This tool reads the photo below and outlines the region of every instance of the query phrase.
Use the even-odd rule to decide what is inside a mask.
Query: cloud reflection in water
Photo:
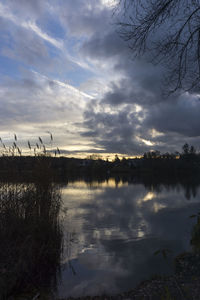
[[[60,296],[69,296],[92,295],[105,293],[115,293],[127,290],[132,288],[142,280],[147,279],[153,275],[169,272],[163,259],[152,254],[160,248],[170,248],[172,251],[171,259],[177,254],[189,249],[190,233],[193,224],[189,216],[198,210],[198,198],[192,198],[189,202],[185,196],[185,192],[181,186],[166,186],[162,185],[156,189],[144,187],[142,184],[121,184],[116,185],[108,181],[101,184],[71,183],[64,189],[63,198],[64,204],[68,209],[66,221],[66,229],[75,233],[77,239],[75,243],[71,245],[71,256],[65,260],[65,266],[69,260],[76,270],[76,275],[73,275],[68,268],[63,268],[63,281],[59,288]]]

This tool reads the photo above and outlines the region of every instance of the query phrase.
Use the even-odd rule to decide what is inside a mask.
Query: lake
[[[191,250],[190,242],[192,228],[196,220],[189,217],[199,211],[199,186],[188,184],[146,184],[109,179],[108,181],[87,183],[83,181],[70,182],[62,188],[62,210],[61,217],[64,236],[64,251],[62,257],[62,264],[61,279],[58,285],[58,297],[94,295],[106,293],[111,294],[119,293],[133,288],[143,280],[149,279],[155,275],[173,273],[173,258],[180,253]],[[166,261],[161,255],[155,255],[155,251],[161,249],[167,249],[171,251]]]

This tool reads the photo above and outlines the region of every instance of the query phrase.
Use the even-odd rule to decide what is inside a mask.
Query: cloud
[[[85,120],[83,125],[87,128],[90,128],[90,130],[86,130],[86,132],[82,133],[83,136],[92,137],[95,142],[99,147],[103,148],[105,152],[129,154],[138,153],[143,149],[146,149],[144,143],[138,143],[138,136],[137,136],[140,125],[138,118],[141,113],[137,111],[137,107],[126,105],[120,110],[114,110],[106,111],[106,107],[103,108],[101,104],[101,110],[96,110],[97,102],[89,109],[84,113]]]
[[[89,130],[83,134],[92,137],[100,145],[104,148],[106,152],[113,151],[122,153],[141,154],[148,149],[157,149],[163,151],[171,151],[180,150],[181,146],[187,141],[197,145],[199,140],[199,120],[198,116],[199,106],[199,95],[187,93],[170,95],[167,98],[163,91],[166,87],[163,78],[165,78],[165,70],[162,66],[149,63],[148,52],[146,57],[141,58],[131,59],[131,51],[123,41],[116,34],[116,30],[110,26],[106,32],[95,31],[84,43],[81,50],[86,57],[97,65],[104,64],[104,70],[109,70],[110,74],[119,74],[108,82],[108,88],[101,97],[97,100],[95,109],[89,109],[85,114],[85,120],[84,125]],[[100,111],[95,110],[98,107],[102,107]]]
[[[23,127],[31,124],[42,129],[45,124],[57,124],[60,129],[62,124],[70,124],[70,129],[80,140],[92,143],[88,150],[98,149],[105,152],[116,152],[126,154],[141,154],[145,151],[152,149],[167,151],[179,150],[186,141],[191,142],[197,145],[199,138],[198,129],[200,124],[198,116],[199,106],[199,94],[172,95],[166,99],[162,91],[165,69],[159,65],[155,66],[149,63],[148,52],[145,57],[133,60],[132,53],[125,42],[118,35],[112,10],[107,1],[97,0],[89,0],[61,1],[55,4],[52,0],[40,1],[10,0],[5,3],[0,0],[0,20],[1,24],[0,35],[1,40],[0,57],[4,64],[4,70],[9,69],[13,65],[13,76],[8,72],[10,78],[5,78],[5,74],[1,73],[2,84],[1,89],[0,113],[2,130],[8,128],[7,124],[11,124]]]
[[[107,21],[108,12],[108,8],[102,4],[101,0],[91,0],[83,1],[85,0],[64,1],[62,0],[60,3],[60,13],[61,19],[63,23],[68,29],[69,35],[79,36],[87,38],[90,34],[91,35],[98,30],[102,31],[106,29],[106,25],[105,21]]]
[[[31,22],[24,22],[26,23],[22,23],[22,26],[33,31],[33,32],[46,41],[50,43],[54,46],[60,49],[63,49],[63,45],[62,42],[56,39],[51,37],[40,29],[35,23]]]
[[[122,41],[116,31],[110,31],[110,29],[112,29],[111,25],[107,19],[108,26],[109,25],[107,30],[103,32],[100,31],[100,35],[99,33],[99,29],[97,29],[97,30],[89,40],[85,41],[82,47],[81,51],[83,51],[83,54],[89,56],[90,58],[107,59],[105,60],[114,59],[116,55],[117,56],[124,54],[128,55],[128,52],[123,41]]]
[[[32,17],[31,12],[29,13],[30,6],[25,6],[28,18],[26,18],[26,14],[20,16],[14,11],[18,8],[20,11],[20,1],[16,2],[14,5],[12,1],[6,5],[0,4],[0,19],[1,25],[0,35],[1,39],[0,54],[3,56],[26,65],[22,67],[32,68],[47,75],[51,72],[51,75],[63,80],[67,76],[71,75],[66,73],[79,70],[79,77],[81,72],[84,73],[84,69],[88,67],[87,64],[82,61],[77,57],[69,54],[69,52],[65,45],[65,41],[51,36],[48,30],[48,24],[53,18],[60,17],[55,14],[53,15],[49,2],[46,10],[47,16],[44,16],[38,13],[38,24],[36,19]],[[87,69],[86,72],[90,73]],[[45,24],[47,26],[41,26]],[[66,28],[63,29],[65,32]]]
[[[7,11],[13,11],[16,16],[21,17],[28,19],[34,19],[39,17],[44,13],[45,9],[46,6],[47,8],[48,2],[49,1],[43,0],[44,1],[38,0],[33,0],[35,1],[27,0],[10,0],[6,1],[6,7]]]
[[[200,124],[200,120],[198,116],[200,108],[200,98],[196,95],[184,94],[181,98],[181,95],[176,101],[170,102],[162,103],[149,109],[148,117],[147,117],[143,125],[154,127],[159,131],[167,133],[168,132],[180,134],[186,137],[200,137],[199,128]]]
[[[5,78],[0,87],[0,116],[1,136],[3,135],[7,136],[6,132],[9,133],[16,132],[20,134],[36,135],[44,134],[48,129],[58,136],[56,140],[60,143],[56,146],[64,146],[69,145],[75,140],[80,141],[76,143],[82,143],[83,139],[80,137],[75,123],[82,121],[82,115],[85,105],[87,95],[79,92],[77,89],[61,82],[50,79],[35,72],[24,73],[24,77],[17,80]],[[70,135],[70,132],[74,132],[73,136]],[[68,141],[65,140],[69,137]]]
[[[37,38],[34,34],[29,32],[29,31],[21,29],[19,29],[15,31],[15,36],[13,39],[13,43],[12,47],[4,46],[1,51],[1,55],[3,55],[16,60],[23,61],[23,62],[34,66],[47,64],[49,61],[49,55],[48,50],[43,41],[42,40]]]
[[[41,30],[37,25],[33,19],[32,21],[30,17],[27,19],[22,13],[22,17],[17,15],[16,13],[14,14],[16,8],[16,6],[21,13],[21,7],[19,2],[22,2],[22,12],[24,8],[28,10],[27,13],[29,17],[30,15],[32,5],[29,4],[28,6],[24,5],[24,3],[23,2],[32,3],[32,1],[16,1],[15,5],[5,6],[0,3],[0,14],[1,18],[5,19],[12,22],[13,23],[18,26],[24,28],[33,32],[41,38],[46,41],[58,48],[61,49],[63,48],[62,42],[57,39],[53,38],[46,33]],[[11,3],[13,3],[12,0]]]

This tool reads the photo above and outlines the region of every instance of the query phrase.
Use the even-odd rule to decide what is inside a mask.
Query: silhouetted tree
[[[153,151],[145,152],[143,156],[144,159],[156,159],[161,158],[161,154],[160,151],[154,150],[156,151]]]
[[[195,90],[200,88],[200,2],[196,0],[119,0],[120,21],[118,22],[120,35],[127,41],[135,56],[146,54],[151,61],[155,63],[161,63],[168,68],[169,75],[167,84],[170,84],[170,90],[173,92],[179,89],[190,90]]]
[[[183,149],[183,153],[184,155],[188,155],[189,153],[189,147],[188,143],[185,143],[182,148]]]
[[[116,163],[120,163],[120,160],[117,154],[115,156],[114,162]]]
[[[147,159],[147,153],[145,152],[143,156],[144,159]]]
[[[193,145],[192,147],[191,145],[190,150],[190,154],[196,154],[196,150]]]

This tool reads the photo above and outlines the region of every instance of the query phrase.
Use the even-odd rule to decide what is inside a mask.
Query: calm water
[[[62,279],[57,291],[60,297],[101,294],[106,292],[112,294],[128,290],[134,287],[142,280],[148,279],[155,274],[171,273],[173,269],[171,265],[174,256],[182,252],[190,250],[190,236],[195,220],[188,217],[199,211],[200,203],[198,188],[184,187],[180,185],[159,185],[146,187],[142,184],[118,183],[111,179],[107,182],[88,184],[82,181],[70,183],[63,189],[63,209],[62,213],[65,245],[62,264]],[[169,248],[172,252],[167,263],[161,256],[154,256],[155,250]]]

